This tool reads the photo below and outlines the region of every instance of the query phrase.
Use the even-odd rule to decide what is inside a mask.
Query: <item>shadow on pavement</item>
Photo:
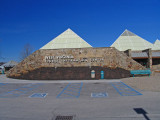
[[[150,120],[148,116],[145,114],[149,114],[142,108],[133,108],[136,113],[138,114],[142,114],[146,120]]]

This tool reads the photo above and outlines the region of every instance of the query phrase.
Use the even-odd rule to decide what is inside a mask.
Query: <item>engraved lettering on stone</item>
[[[70,63],[77,62],[81,63],[94,62],[102,62],[105,60],[103,58],[99,57],[95,58],[97,57],[91,58],[81,58],[77,59],[75,58],[71,55],[64,55],[60,56],[45,56],[45,62],[49,63],[53,63],[68,62],[72,62]]]

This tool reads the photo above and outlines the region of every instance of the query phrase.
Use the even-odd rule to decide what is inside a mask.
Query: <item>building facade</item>
[[[100,78],[109,79],[116,79],[121,78],[130,77],[130,70],[143,70],[147,68],[151,68],[153,64],[159,64],[160,52],[158,49],[158,41],[153,45],[147,41],[136,35],[127,30],[125,30],[117,40],[113,43],[111,47],[94,48],[74,32],[70,29],[68,29],[45,45],[40,49],[36,51],[21,62],[8,72],[7,75],[8,77],[20,79],[41,80],[74,80],[79,79],[83,80],[90,79],[102,79]]]
[[[156,65],[160,64],[160,41],[158,40],[156,40],[154,44],[151,43],[144,39],[133,33],[128,30],[125,30],[117,39],[111,46],[111,47],[115,47],[117,50],[122,51],[139,63],[147,68],[152,68],[152,65]]]

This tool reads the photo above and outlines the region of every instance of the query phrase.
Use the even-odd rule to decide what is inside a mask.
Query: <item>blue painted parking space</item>
[[[108,96],[108,94],[106,93],[91,93],[91,97],[96,98],[104,98]]]
[[[111,83],[111,84],[115,89],[121,96],[133,96],[142,95],[142,94],[131,87],[122,82],[113,82],[115,83]]]
[[[30,91],[34,89],[35,89],[41,85],[43,84],[40,83],[30,83],[32,84],[28,84],[18,88],[19,89],[16,89],[3,93],[0,94],[0,98],[6,98],[19,97],[21,95],[25,94]]]
[[[30,96],[28,97],[31,98],[45,98],[47,95],[47,93],[35,93]]]
[[[69,83],[57,96],[57,98],[79,98],[81,90],[82,89],[83,83]]]
[[[9,83],[0,83],[0,86],[7,85]]]

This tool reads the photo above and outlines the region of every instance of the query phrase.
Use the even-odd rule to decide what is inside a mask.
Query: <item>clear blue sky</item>
[[[109,47],[119,36],[125,29],[127,29],[152,43],[158,38],[160,39],[160,0],[0,0],[0,51],[1,55],[7,59],[0,59],[0,61],[19,60],[19,55],[22,50],[24,45],[28,43],[32,45],[34,49],[34,51],[37,50],[54,38],[64,31],[69,27],[81,37],[94,47]]]

